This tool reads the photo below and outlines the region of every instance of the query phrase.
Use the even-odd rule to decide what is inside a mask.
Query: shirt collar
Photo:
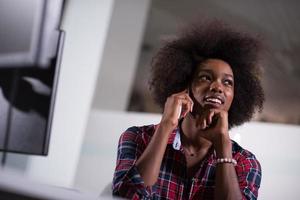
[[[179,128],[176,129],[175,137],[174,137],[172,145],[175,150],[180,150],[181,146],[181,140],[180,135]]]
[[[180,130],[178,126],[177,128],[173,130],[169,137],[168,142],[168,144],[171,144],[175,150],[180,150],[181,144]]]
[[[176,150],[181,150],[181,140],[180,129],[178,126],[177,128],[173,130],[173,131],[169,137],[168,142],[168,144],[172,144],[172,147]],[[212,156],[216,157],[216,153],[213,149]]]

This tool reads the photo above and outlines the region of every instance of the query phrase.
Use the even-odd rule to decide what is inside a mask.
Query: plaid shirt
[[[180,200],[185,199],[214,199],[215,178],[216,168],[216,156],[214,152],[208,153],[202,162],[195,176],[191,179],[187,177],[187,169],[186,162],[183,150],[181,146],[179,128],[175,129],[170,136],[164,157],[162,162],[158,179],[155,185],[151,187],[146,187],[135,164],[149,143],[157,125],[139,127],[132,127],[126,130],[121,136],[119,141],[116,167],[113,182],[113,195],[134,199],[176,199]],[[232,148],[233,158],[237,160],[237,164],[235,167],[241,192],[244,199],[257,199],[259,189],[261,180],[261,168],[259,163],[253,154],[239,146],[236,142],[232,141]]]

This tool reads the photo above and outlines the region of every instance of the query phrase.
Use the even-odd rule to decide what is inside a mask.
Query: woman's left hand
[[[228,126],[228,112],[223,110],[217,109],[207,109],[198,117],[197,122],[196,122],[198,127],[200,127],[201,131],[201,137],[202,137],[212,142],[216,150],[220,149],[221,150],[225,148],[223,147],[230,145],[231,143],[229,135]]]

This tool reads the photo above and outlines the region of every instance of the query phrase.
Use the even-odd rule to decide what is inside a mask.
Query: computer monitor
[[[63,10],[64,0],[0,0],[0,151],[40,155],[47,155],[49,146],[51,127],[59,69],[62,46],[64,39],[64,34],[59,28]]]

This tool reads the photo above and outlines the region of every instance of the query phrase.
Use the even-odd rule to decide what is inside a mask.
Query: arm
[[[116,166],[113,181],[113,185],[112,189],[113,191],[113,195],[117,195],[123,197],[134,199],[134,196],[143,196],[145,197],[150,196],[151,192],[150,188],[146,188],[141,177],[140,176],[137,169],[135,165],[137,157],[141,156],[141,152],[145,149],[145,145],[140,133],[141,129],[136,127],[131,127],[124,132],[120,137],[119,141]]]
[[[155,158],[153,159],[147,157],[148,153],[160,153],[154,151],[146,153],[148,148],[152,141],[156,141],[155,134],[159,133],[158,131],[163,129],[157,128],[152,138],[146,133],[141,133],[142,129],[135,127],[130,128],[121,135],[119,142],[118,150],[117,163],[114,175],[113,184],[113,195],[115,195],[132,199],[136,199],[151,198],[153,191],[151,185],[147,184],[144,173],[150,173],[156,172],[150,168],[152,167],[155,168],[155,163],[149,163],[146,161],[153,162],[158,162],[157,159],[158,156],[151,156]],[[141,171],[141,166],[138,165],[138,160],[142,160],[139,158],[147,159],[143,164],[147,164],[150,166],[142,166],[147,170]],[[149,177],[146,176],[146,178],[151,178],[151,176]],[[151,140],[148,145],[148,141]],[[159,168],[157,169],[159,173]]]
[[[239,157],[237,166],[235,167],[230,163],[224,163],[217,165],[216,174],[216,185],[215,198],[219,200],[221,194],[226,194],[223,199],[235,199],[252,200],[256,200],[258,197],[258,190],[260,186],[261,178],[261,168],[259,163],[256,159],[255,156],[244,150],[244,152]],[[240,192],[232,190],[234,189],[239,189]],[[238,192],[241,196],[237,196]]]
[[[222,110],[211,109],[206,111],[199,119],[204,133],[202,136],[211,141],[215,150],[217,158],[232,158],[232,144],[229,136],[228,127],[228,114],[226,111]],[[219,163],[216,167],[215,186],[215,190],[214,195],[216,200],[220,199],[229,200],[242,200],[242,194],[239,185],[238,179],[233,163]],[[206,129],[207,125],[212,127],[207,128]],[[213,122],[213,118],[217,119]]]
[[[233,164],[231,163],[219,163],[216,167],[216,176],[215,181],[216,185],[215,190],[215,199],[226,199],[239,200],[243,199],[239,185],[238,178]],[[220,140],[220,144],[216,145],[216,149],[215,147],[217,158],[232,158],[232,146],[231,142],[229,138],[226,137]]]
[[[138,160],[136,164],[139,171],[145,183],[145,185],[150,186],[154,185],[157,180],[159,173],[161,164],[165,151],[170,133],[178,126],[178,119],[180,115],[184,116],[192,109],[193,103],[188,95],[186,90],[176,94],[171,95],[166,101],[164,111],[161,122],[158,128],[155,132],[149,144],[142,155]],[[183,110],[180,109],[183,108]]]
[[[215,199],[257,199],[258,191],[260,185],[261,177],[261,170],[259,162],[256,159],[250,152],[244,151],[239,158],[238,163],[236,167],[231,163],[223,163],[217,164],[216,168],[215,189]],[[232,158],[232,143],[229,136],[228,127],[228,114],[226,111],[214,110],[210,110],[204,117],[199,120],[202,121],[203,128],[212,123],[212,118],[216,115],[218,120],[214,126],[209,128],[205,130],[206,134],[204,137],[211,141],[212,141],[216,154],[217,158]]]
[[[120,138],[118,150],[117,165],[115,171],[113,183],[113,194],[128,198],[132,198],[135,196],[150,197],[151,189],[149,186],[153,186],[157,180],[159,173],[161,164],[168,140],[169,136],[178,124],[178,117],[181,111],[180,107],[184,108],[182,113],[183,117],[191,109],[192,103],[191,99],[186,99],[187,94],[185,91],[175,94],[169,97],[166,102],[164,112],[159,126],[155,131],[148,145],[144,143],[142,136],[136,132],[140,131],[131,129],[122,134]]]
[[[173,130],[174,129],[172,125],[168,123],[164,122],[161,122],[159,126],[156,130],[149,144],[141,156],[136,163],[137,168],[146,186],[153,186],[157,180],[159,173],[161,164],[168,141],[169,135]]]

